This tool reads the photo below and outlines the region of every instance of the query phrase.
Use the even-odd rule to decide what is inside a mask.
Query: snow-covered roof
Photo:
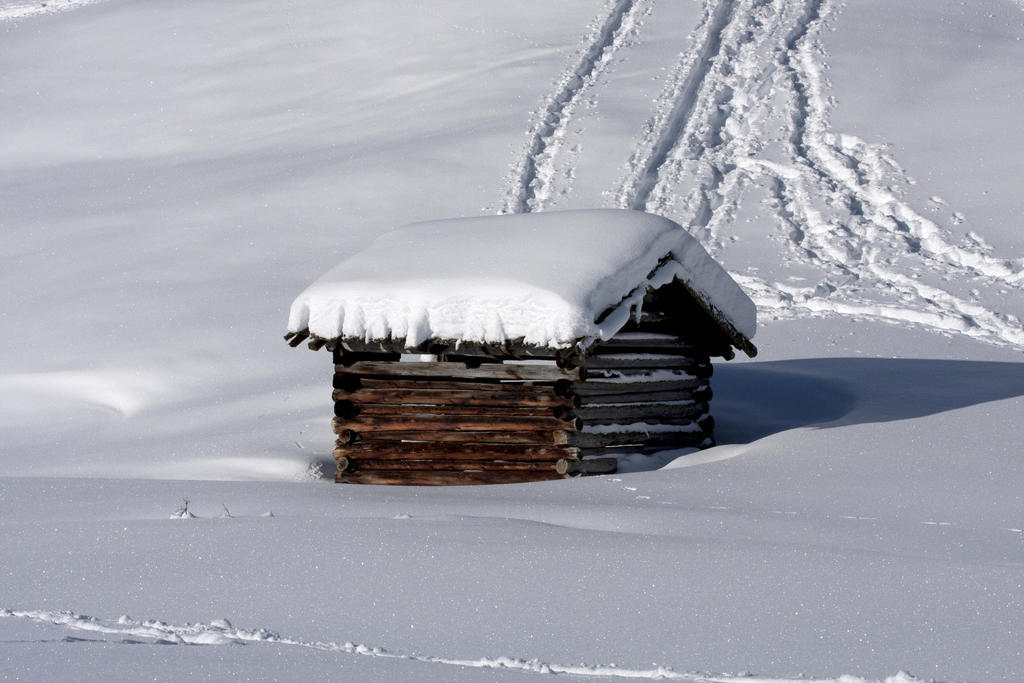
[[[672,220],[638,211],[595,209],[452,219],[415,223],[382,235],[362,251],[352,255],[309,286],[291,305],[289,331],[304,331],[322,339],[350,338],[366,340],[405,339],[409,349],[429,339],[496,343],[520,339],[527,344],[559,348],[611,337],[628,322],[649,288],[658,288],[678,278],[738,347],[748,346],[756,328],[756,307],[733,280],[690,234]]]

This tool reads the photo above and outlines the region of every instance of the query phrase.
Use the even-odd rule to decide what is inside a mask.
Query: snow
[[[454,681],[652,677],[689,681],[1019,681],[1024,667],[1024,466],[1020,454],[1024,375],[1020,344],[1024,134],[1024,10],[1009,0],[634,2],[410,2],[328,1],[46,3],[62,11],[24,11],[29,2],[1,2],[0,40],[0,228],[5,239],[0,289],[0,677],[33,680],[321,679]],[[529,166],[533,211],[630,206],[642,179],[655,180],[643,208],[685,226],[758,304],[758,360],[716,364],[711,382],[718,447],[630,458],[618,475],[538,484],[440,489],[338,486],[331,483],[330,366],[322,354],[297,352],[280,343],[281,312],[311,279],[395,226],[438,216],[495,214],[515,208]],[[565,87],[583,65],[584,87]],[[620,17],[626,33],[601,31]],[[171,518],[188,499],[191,518]]]
[[[635,211],[595,209],[442,220],[414,224],[379,236],[371,245],[341,262],[299,295],[291,307],[288,329],[295,332],[308,328],[313,335],[326,339],[342,337],[370,340],[403,339],[411,349],[427,339],[486,342],[522,339],[528,344],[561,348],[583,339],[608,339],[621,329],[650,286],[657,287],[679,278],[714,312],[750,339],[756,330],[756,308],[740,288],[689,234],[669,219]]]

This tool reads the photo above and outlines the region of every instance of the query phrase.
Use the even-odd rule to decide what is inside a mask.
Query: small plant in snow
[[[185,498],[181,507],[180,507],[171,515],[170,519],[192,519],[196,517],[194,514],[189,511],[189,505],[190,503],[189,499]]]

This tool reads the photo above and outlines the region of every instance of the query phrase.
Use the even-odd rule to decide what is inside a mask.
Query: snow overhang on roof
[[[671,220],[643,212],[612,209],[594,209],[464,218],[417,223],[383,234],[362,251],[351,256],[309,286],[292,304],[288,328],[291,333],[306,332],[320,340],[355,339],[366,341],[403,339],[410,350],[428,340],[491,343],[519,340],[526,344],[559,349],[612,337],[639,309],[648,290],[679,280],[735,346],[753,355],[756,351],[750,341],[756,330],[756,307],[736,283],[687,231]]]

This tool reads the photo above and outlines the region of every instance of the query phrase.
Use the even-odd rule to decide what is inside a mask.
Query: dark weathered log
[[[377,441],[391,443],[411,442],[438,443],[507,444],[536,445],[565,445],[569,442],[568,431],[534,430],[492,431],[448,431],[436,430],[376,431],[365,430],[361,432],[349,428],[346,421],[335,418],[332,425],[340,443],[365,442]]]
[[[310,350],[317,351],[328,343],[323,339],[318,337],[313,337],[307,345]]]
[[[588,368],[586,372],[587,378],[592,381],[604,378],[627,378],[633,381],[642,381],[642,377],[658,377],[658,381],[668,381],[663,378],[663,373],[671,373],[683,379],[696,377],[702,379],[710,378],[713,373],[713,366],[709,363],[676,368]],[[656,376],[651,373],[658,373]]]
[[[709,363],[708,357],[695,358],[688,355],[636,354],[616,353],[608,355],[591,357],[586,360],[586,366],[588,370],[612,369],[628,370],[639,369],[679,369],[684,370],[701,366]]]
[[[438,340],[428,340],[414,347],[408,347],[404,339],[366,342],[361,340],[343,339],[337,341],[337,347],[344,352],[381,352],[401,354],[429,354],[433,355],[456,354],[467,356],[479,356],[503,359],[556,359],[560,351],[546,347],[524,344],[522,339],[499,343],[490,343],[462,342]]]
[[[478,385],[478,388],[471,390],[450,390],[430,388],[416,389],[378,389],[357,387],[352,390],[337,389],[331,394],[334,400],[351,400],[361,403],[483,406],[546,407],[554,407],[559,406],[572,407],[580,405],[580,399],[577,395],[562,396],[554,393],[550,386],[531,387],[532,390],[509,391],[505,390],[491,390],[488,385]]]
[[[660,444],[648,444],[585,448],[581,450],[587,458],[612,455],[619,457],[627,454],[631,455],[636,454],[647,455],[671,450],[690,449],[704,449],[715,445],[712,437],[703,434],[698,438],[683,442]]]
[[[485,416],[508,417],[555,417],[561,419],[568,419],[573,416],[574,408],[566,406],[533,406],[521,407],[514,405],[404,405],[368,403],[346,400],[335,402],[335,415],[342,418],[351,419],[357,416],[425,415],[444,416]]]
[[[582,421],[577,418],[572,420],[563,420],[552,417],[461,416],[425,415],[368,416],[360,415],[350,419],[335,418],[347,428],[357,431],[364,435],[369,431],[462,431],[467,432],[490,431],[544,431],[579,430],[582,426]]]
[[[614,457],[594,457],[582,460],[566,463],[566,473],[571,474],[597,475],[606,474],[614,474],[617,470],[617,459]]]
[[[640,394],[652,392],[675,392],[680,393],[689,392],[707,384],[706,380],[694,377],[670,381],[645,381],[617,382],[601,381],[597,378],[573,385],[571,391],[581,397],[584,402],[590,401],[592,396],[603,395],[632,394]],[[638,380],[644,380],[640,376]]]
[[[372,377],[389,377],[394,379],[415,377],[436,378],[452,381],[461,381],[468,378],[499,380],[519,380],[539,382],[554,382],[560,380],[579,381],[583,374],[580,368],[564,369],[552,365],[514,364],[506,363],[484,365],[478,368],[466,368],[463,364],[423,362],[390,362],[358,361],[347,367],[337,364],[336,371],[340,373]]]
[[[622,355],[626,354],[633,355],[660,355],[698,357],[707,355],[706,350],[696,345],[683,344],[679,342],[671,343],[664,343],[656,341],[617,342],[610,340],[591,347],[590,352],[593,356]]]
[[[288,344],[292,347],[296,347],[308,338],[310,333],[308,328],[294,333],[288,333],[292,336],[285,338],[288,340]]]
[[[450,444],[377,441],[360,441],[362,442],[339,444],[334,450],[334,457],[345,457],[357,459],[384,460],[427,459],[474,460],[539,461],[569,460],[578,459],[579,452],[578,448],[563,446],[534,446],[518,444],[478,444],[472,443]]]
[[[586,425],[597,424],[627,424],[640,421],[656,424],[676,424],[691,421],[708,412],[708,404],[692,402],[683,404],[668,404],[606,405],[584,406],[576,411]]]
[[[384,470],[368,470],[349,473],[338,473],[335,478],[335,482],[359,484],[406,485],[474,485],[519,483],[551,480],[564,478],[569,475],[561,475],[554,471],[546,472],[515,471],[465,472],[447,472]]]
[[[569,440],[573,445],[582,449],[585,455],[588,451],[584,449],[598,447],[659,445],[665,447],[682,447],[699,443],[707,437],[706,433],[694,423],[694,429],[690,431],[656,432],[645,433],[628,431],[601,433],[583,432],[571,434]]]
[[[371,351],[363,352],[346,352],[336,346],[333,352],[333,362],[344,367],[349,367],[357,362],[376,362],[395,363],[400,362],[401,354],[396,353],[376,352]]]
[[[569,472],[569,460],[525,461],[466,460],[378,460],[341,458],[338,463],[341,472],[341,459],[346,461],[345,472],[380,471],[397,470],[464,472],[476,471],[485,472],[516,471],[535,472],[556,472],[561,475]]]
[[[707,400],[707,398],[697,399],[698,394],[709,397],[706,388],[698,390],[652,392],[623,394],[596,394],[587,396],[582,407],[591,407],[598,405],[612,403],[662,403],[670,401],[682,401]]]

